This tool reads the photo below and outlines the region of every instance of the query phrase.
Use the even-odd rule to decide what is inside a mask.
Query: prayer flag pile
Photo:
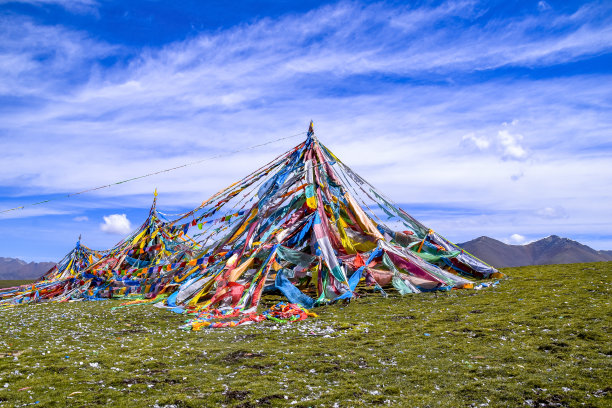
[[[302,320],[312,314],[307,310],[316,306],[354,297],[367,286],[384,294],[393,288],[402,294],[474,287],[474,280],[501,277],[497,270],[471,255],[414,219],[342,162],[315,137],[311,122],[306,140],[246,177],[213,195],[194,210],[171,219],[156,209],[157,192],[147,220],[136,231],[109,250],[96,252],[80,243],[55,267],[34,284],[0,290],[0,306],[49,301],[97,300],[112,298],[126,299],[122,306],[150,303],[192,316],[186,328],[198,330],[204,327],[228,327],[265,320],[287,321]],[[257,310],[262,294],[269,292],[281,293],[290,302],[279,304],[258,315]]]

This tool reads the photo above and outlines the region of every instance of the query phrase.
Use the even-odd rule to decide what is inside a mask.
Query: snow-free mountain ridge
[[[514,267],[532,265],[559,264],[612,261],[612,251],[598,251],[571,239],[552,235],[545,238],[523,245],[510,245],[489,237],[483,236],[458,245],[470,253],[495,267]]]

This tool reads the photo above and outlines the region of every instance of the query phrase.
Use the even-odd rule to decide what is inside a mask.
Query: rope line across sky
[[[273,140],[239,149],[233,150],[228,152],[222,153],[199,160],[170,168],[157,171],[139,176],[116,182],[72,193],[66,194],[66,195],[29,204],[25,204],[20,206],[0,211],[0,214],[23,209],[33,206],[40,205],[50,202],[68,198],[94,191],[99,190],[145,178],[160,174],[195,165],[218,158],[228,156],[245,151],[254,149],[285,140],[306,134],[306,132],[302,132]]]

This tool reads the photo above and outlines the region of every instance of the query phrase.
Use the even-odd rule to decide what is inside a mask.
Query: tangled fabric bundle
[[[269,309],[258,315],[254,313],[246,315],[242,314],[243,318],[239,320],[229,321],[214,321],[217,320],[227,319],[241,315],[241,311],[238,309],[223,311],[217,309],[200,311],[196,318],[190,321],[182,327],[184,329],[197,331],[203,328],[214,328],[235,327],[240,325],[247,324],[269,320],[281,323],[293,322],[305,320],[309,317],[319,317],[314,313],[310,312],[306,309],[297,304],[292,303],[280,302]]]
[[[119,307],[113,307],[112,310],[119,309],[124,307],[137,305],[148,304],[153,304],[164,301],[168,296],[167,294],[161,294],[153,298],[147,299],[143,295],[129,296],[125,297],[135,299],[125,302],[121,303]]]
[[[281,322],[288,322],[301,321],[306,319],[309,317],[319,317],[316,313],[311,312],[297,304],[281,302],[262,313],[267,318],[265,319]]]

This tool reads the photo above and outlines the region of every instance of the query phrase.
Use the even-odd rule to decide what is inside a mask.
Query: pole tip
[[[314,123],[311,119],[309,126],[308,133],[309,135],[313,135],[314,133]]]

